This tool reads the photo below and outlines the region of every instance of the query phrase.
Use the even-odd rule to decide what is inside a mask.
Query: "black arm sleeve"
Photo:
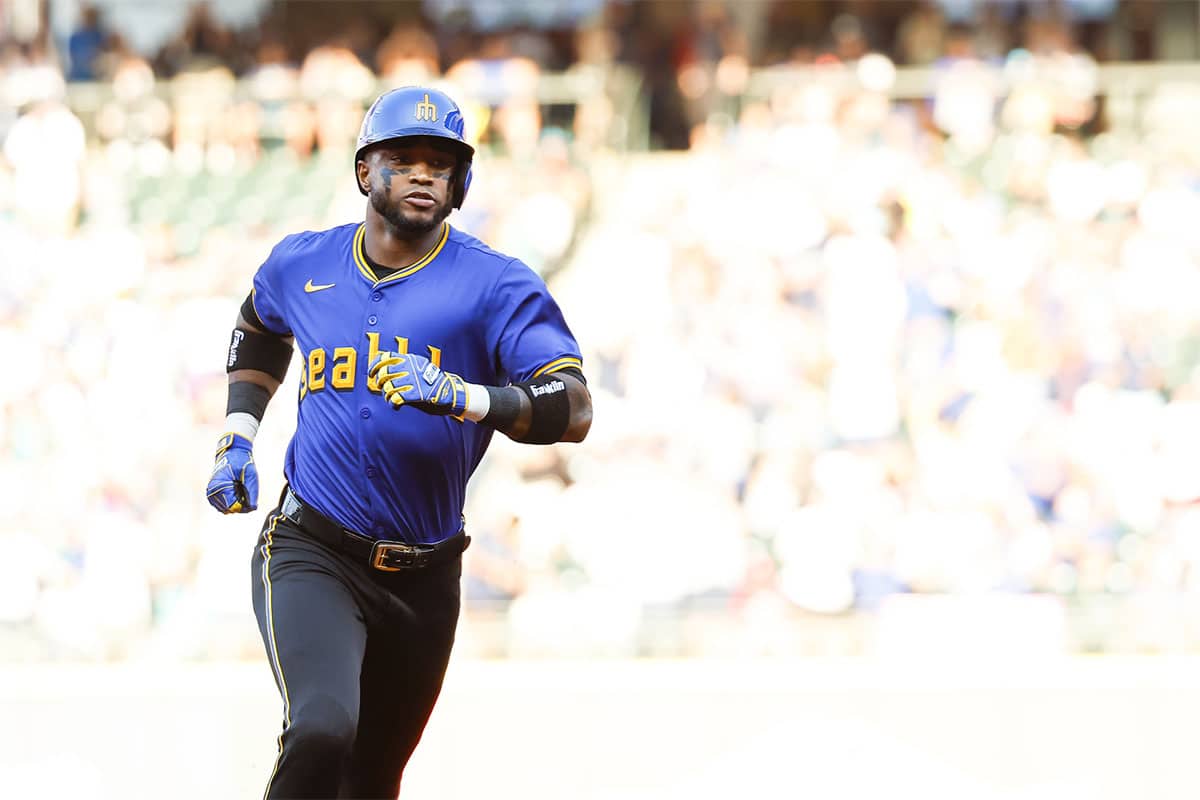
[[[561,375],[565,374],[573,376],[586,386],[587,384],[587,380],[579,368],[575,367],[567,367],[562,369],[556,370],[551,374]]]
[[[520,399],[508,388],[517,388],[529,398],[531,405],[530,429],[515,441],[532,444],[553,444],[559,442],[570,425],[570,400],[565,382],[554,372],[529,381],[502,388],[487,386],[491,408],[480,422],[504,431],[515,422],[520,412]]]
[[[260,371],[270,375],[282,383],[286,375],[293,351],[291,343],[278,335],[260,333],[236,327],[232,332],[226,368],[227,372],[248,369]]]

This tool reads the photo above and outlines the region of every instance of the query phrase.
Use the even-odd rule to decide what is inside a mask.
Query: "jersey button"
[[[372,412],[367,408],[365,407],[360,409],[360,418],[366,419],[370,417]]]
[[[376,477],[377,473],[376,469],[373,467],[368,467],[365,471],[365,473],[368,478],[372,478]]]
[[[378,323],[378,319],[376,315],[370,315],[367,320],[370,325],[374,325]]]
[[[383,296],[381,292],[375,291],[370,298],[374,301],[381,301]]]

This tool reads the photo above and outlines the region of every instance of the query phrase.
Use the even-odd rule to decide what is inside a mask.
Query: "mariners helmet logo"
[[[415,118],[419,121],[424,121],[437,122],[437,107],[429,99],[429,94],[425,92],[423,101],[416,104],[415,111]]]

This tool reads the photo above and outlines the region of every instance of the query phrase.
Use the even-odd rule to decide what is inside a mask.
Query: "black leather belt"
[[[462,530],[444,541],[427,545],[415,545],[397,541],[374,539],[345,528],[304,502],[287,486],[284,490],[280,506],[281,513],[300,528],[334,549],[362,559],[375,569],[387,572],[422,569],[444,563],[460,556],[470,543],[470,537]]]

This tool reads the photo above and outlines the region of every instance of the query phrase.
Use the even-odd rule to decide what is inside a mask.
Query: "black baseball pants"
[[[382,572],[330,548],[299,529],[276,509],[266,519],[252,561],[253,607],[284,706],[280,751],[263,796],[268,800],[300,798],[397,798],[403,769],[416,746],[440,692],[454,637],[460,602],[461,557],[421,570]]]

